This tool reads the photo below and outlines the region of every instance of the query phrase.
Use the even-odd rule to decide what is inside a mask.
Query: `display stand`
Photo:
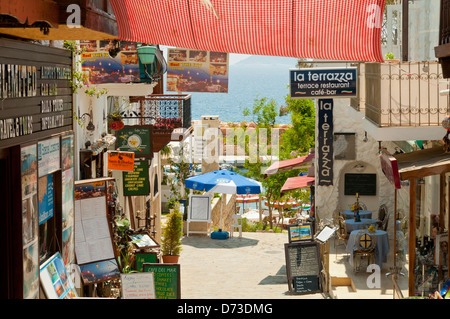
[[[117,253],[114,245],[110,217],[108,212],[107,193],[107,182],[114,182],[115,178],[99,178],[94,179],[75,181],[75,250],[77,262],[80,268],[81,277],[84,285],[89,285],[120,277],[120,271],[117,259]]]
[[[200,233],[207,234],[209,237],[211,234],[211,226],[212,222],[211,217],[211,200],[210,196],[200,195],[189,195],[189,205],[187,221],[186,226],[186,232],[187,238],[191,234],[196,233]],[[190,223],[198,223],[200,222],[207,224],[206,230],[190,230]]]

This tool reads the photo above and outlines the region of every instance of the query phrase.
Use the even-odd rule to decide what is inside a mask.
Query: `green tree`
[[[251,110],[247,108],[244,108],[243,113],[246,116],[252,116],[253,120],[257,123],[259,127],[266,127],[264,128],[273,127],[275,124],[276,118],[278,114],[278,109],[279,107],[274,99],[269,99],[266,97],[260,98],[256,97]]]

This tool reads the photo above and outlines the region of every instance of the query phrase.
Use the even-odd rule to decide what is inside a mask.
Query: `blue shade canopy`
[[[205,191],[214,193],[233,194],[260,194],[262,191],[262,186],[260,182],[248,178],[228,170],[218,170],[191,177],[185,180],[185,187],[199,191]]]

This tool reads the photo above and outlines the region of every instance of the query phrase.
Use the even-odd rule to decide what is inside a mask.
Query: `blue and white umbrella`
[[[259,182],[228,170],[218,170],[191,177],[185,180],[185,187],[199,191],[204,191],[213,193],[232,194],[260,194],[262,191],[262,184]],[[222,227],[222,213],[223,203],[222,201],[220,224]]]

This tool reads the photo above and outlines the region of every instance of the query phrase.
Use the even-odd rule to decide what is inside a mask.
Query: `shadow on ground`
[[[258,240],[241,237],[242,238],[236,237],[225,239],[213,239],[209,237],[205,236],[195,236],[191,235],[188,237],[182,237],[182,244],[191,246],[197,248],[218,248],[216,249],[225,248],[238,248],[251,246],[255,246],[258,244]]]

